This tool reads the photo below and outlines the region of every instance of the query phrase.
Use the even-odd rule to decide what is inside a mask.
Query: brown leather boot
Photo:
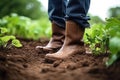
[[[52,36],[49,42],[46,46],[36,46],[36,50],[38,51],[42,50],[46,52],[56,52],[56,50],[60,49],[62,46],[64,42],[65,36],[65,29],[61,28],[54,22],[52,22]]]
[[[85,50],[83,46],[84,46],[83,42],[80,41],[82,40],[85,29],[80,27],[79,25],[72,21],[67,21],[66,24],[65,39],[64,43],[60,50],[57,52],[52,54],[48,54],[44,57],[47,59],[53,60],[60,59],[65,59],[74,54],[81,53],[85,52]]]

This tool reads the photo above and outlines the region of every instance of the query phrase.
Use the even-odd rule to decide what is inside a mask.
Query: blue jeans
[[[49,0],[48,7],[48,12],[49,18],[52,22],[53,21],[61,27],[65,28],[65,21],[67,20],[71,20],[77,23],[82,27],[85,28],[90,26],[88,22],[89,18],[90,17],[86,16],[88,12],[90,4],[90,0],[68,0],[70,1],[66,0]]]

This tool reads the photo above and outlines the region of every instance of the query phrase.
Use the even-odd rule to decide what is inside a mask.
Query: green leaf
[[[110,45],[109,46],[111,54],[110,55],[109,59],[106,63],[106,67],[107,65],[108,67],[114,63],[119,57],[118,53],[120,52],[120,38],[118,37],[113,37],[115,38],[111,38],[109,43]]]
[[[13,40],[12,41],[12,45],[14,45],[16,47],[22,47],[22,45],[19,40],[15,39]]]
[[[111,55],[111,56],[107,62],[106,63],[107,68],[108,67],[112,65],[118,58],[117,54],[115,54]]]
[[[8,32],[9,31],[5,28],[0,28],[0,34],[4,34]]]
[[[16,38],[13,36],[3,36],[5,37],[1,37],[1,39],[2,41],[7,43],[9,40],[12,40]]]
[[[120,50],[120,38],[116,37],[112,38],[111,37],[109,44],[110,52],[113,54],[117,54]]]

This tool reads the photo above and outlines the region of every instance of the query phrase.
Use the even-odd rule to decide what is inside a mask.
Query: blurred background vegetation
[[[51,33],[51,29],[49,20],[48,19],[47,11],[44,8],[39,0],[10,0],[12,1],[8,0],[0,0],[0,27],[7,27],[9,30],[9,34],[14,34],[14,35],[30,39],[28,38],[39,39],[41,37],[50,37]],[[109,12],[109,17],[115,17],[120,18],[120,7],[112,7],[114,8],[110,8],[108,12]],[[102,20],[99,16],[95,16],[91,14],[88,15],[91,17],[90,23],[92,27],[93,24],[103,24],[106,22]],[[28,30],[29,33],[30,31],[30,35],[24,34],[23,33],[27,32],[25,31]],[[22,27],[23,30],[19,31],[18,30],[22,29],[20,28],[21,29],[17,29],[18,27],[18,26]],[[22,35],[27,35],[27,37],[25,36]],[[12,28],[13,30],[9,29]],[[33,36],[31,36],[32,33]],[[14,29],[15,27],[16,29]],[[26,32],[22,32],[24,31]],[[19,32],[19,35],[18,33]]]
[[[51,30],[50,23],[48,19],[47,10],[46,12],[40,1],[36,0],[10,0],[12,1],[8,0],[0,0],[0,27],[5,27],[7,28],[9,32],[8,34],[14,35],[20,37],[28,39],[32,39],[36,40],[42,37],[47,37],[49,38],[51,34]]]
[[[25,16],[29,17],[33,19],[38,19],[42,17],[42,16],[46,16],[45,10],[44,12],[43,9],[41,8],[43,8],[41,4],[38,0],[10,0],[12,1],[8,0],[0,0],[0,14],[1,12],[0,17],[1,19],[3,16],[10,15],[12,13],[17,13],[19,15]]]

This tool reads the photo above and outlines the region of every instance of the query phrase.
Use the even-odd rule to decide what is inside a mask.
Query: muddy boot
[[[52,37],[49,42],[46,46],[36,46],[36,50],[39,52],[41,50],[47,52],[56,52],[56,50],[58,50],[62,47],[65,37],[65,30],[64,29],[59,27],[55,22],[52,22]]]
[[[79,53],[81,54],[81,53],[85,52],[85,50],[83,46],[84,46],[83,42],[80,41],[82,40],[85,29],[80,27],[79,25],[72,21],[67,21],[66,24],[65,39],[63,46],[61,48],[58,52],[52,54],[48,54],[44,57],[47,59],[52,60],[61,59],[65,59],[72,55]]]

